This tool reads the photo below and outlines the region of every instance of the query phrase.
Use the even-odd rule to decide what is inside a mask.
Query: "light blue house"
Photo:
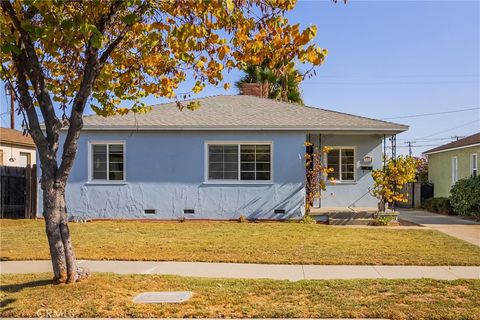
[[[76,218],[167,219],[234,219],[244,215],[252,219],[274,219],[301,218],[304,213],[305,193],[305,141],[311,141],[317,146],[330,146],[334,149],[328,153],[328,166],[335,169],[332,175],[338,182],[334,185],[329,185],[314,205],[323,208],[376,207],[378,201],[367,193],[372,184],[371,169],[382,166],[382,139],[406,130],[406,126],[332,111],[286,103],[252,96],[239,95],[235,96],[216,96],[200,99],[201,109],[179,111],[174,103],[156,105],[150,113],[111,117],[91,116],[85,117],[76,160],[69,179],[66,195],[68,213]]]

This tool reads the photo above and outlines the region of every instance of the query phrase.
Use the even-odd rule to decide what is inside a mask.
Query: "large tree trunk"
[[[80,280],[88,274],[82,269],[77,267],[76,259],[73,250],[68,224],[65,201],[65,190],[63,186],[56,186],[52,179],[51,181],[42,181],[43,197],[44,217],[46,225],[46,233],[48,239],[54,275],[54,280],[58,283],[72,283]]]

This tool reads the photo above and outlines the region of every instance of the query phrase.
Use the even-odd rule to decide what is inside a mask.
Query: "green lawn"
[[[345,318],[436,319],[480,319],[480,280],[441,281],[424,279],[420,280],[358,280],[302,281],[296,282],[265,280],[236,280],[172,277],[145,275],[129,275],[95,274],[85,281],[70,286],[49,284],[50,274],[29,274],[27,275],[3,275],[0,296],[2,303],[0,309],[0,317],[23,317],[46,316],[48,311],[51,316],[78,317],[202,317],[223,318],[230,317],[245,318],[249,317],[264,318],[288,317]],[[131,299],[140,292],[155,291],[175,291],[178,290],[189,290],[194,292],[191,300],[182,304],[134,304]]]
[[[85,224],[70,224],[72,235],[77,257],[81,259],[198,261],[220,262],[299,264],[372,264],[395,265],[480,265],[480,248],[433,230],[405,230],[382,228],[341,228],[329,226],[294,223],[245,223],[223,222],[169,222],[99,221]],[[1,260],[49,259],[48,249],[43,220],[1,220]]]

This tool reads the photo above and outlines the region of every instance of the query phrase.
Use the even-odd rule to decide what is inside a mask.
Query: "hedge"
[[[454,213],[451,206],[449,198],[442,197],[438,197],[436,198],[432,198],[426,199],[423,205],[424,208],[429,211],[444,214],[452,214]]]
[[[455,184],[451,189],[450,194],[450,203],[454,212],[460,215],[468,216],[472,216],[480,218],[480,176],[477,176],[458,180]]]

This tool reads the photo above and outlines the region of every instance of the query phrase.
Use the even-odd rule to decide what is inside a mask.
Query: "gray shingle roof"
[[[407,130],[408,126],[328,110],[282,102],[270,99],[241,95],[234,96],[213,96],[194,100],[200,101],[200,108],[194,111],[186,110],[180,111],[173,102],[153,106],[152,111],[144,114],[136,114],[132,113],[122,116],[105,117],[94,115],[84,117],[84,130],[108,129],[181,130],[299,130],[350,131],[371,131],[396,133]]]

